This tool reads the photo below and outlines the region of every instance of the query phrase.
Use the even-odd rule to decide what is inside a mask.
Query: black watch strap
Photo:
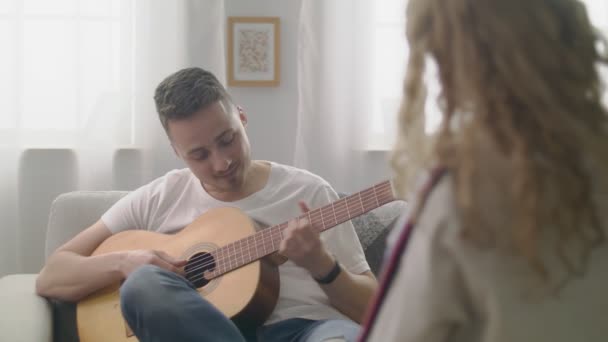
[[[314,278],[317,283],[325,285],[331,283],[337,278],[341,271],[341,267],[338,261],[336,259],[334,266],[330,272],[325,276],[321,278]]]

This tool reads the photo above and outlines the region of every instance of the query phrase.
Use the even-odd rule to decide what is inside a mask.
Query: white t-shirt
[[[285,222],[301,214],[297,201],[305,201],[311,209],[323,206],[338,199],[338,195],[325,180],[307,171],[271,162],[270,176],[265,187],[259,191],[243,199],[232,202],[222,202],[210,196],[189,169],[175,170],[130,193],[119,201],[100,218],[113,233],[131,229],[140,229],[164,233],[173,233],[182,229],[208,210],[219,207],[235,207],[245,212],[254,220],[271,226]],[[291,318],[324,319],[349,319],[331,306],[326,295],[305,269],[298,267],[291,260],[279,266],[280,278],[280,290],[278,302],[266,325]],[[360,274],[370,269],[353,226],[349,221],[322,233],[321,237],[329,251],[336,257],[344,268],[355,274]]]

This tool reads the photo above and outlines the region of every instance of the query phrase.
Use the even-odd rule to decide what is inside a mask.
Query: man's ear
[[[237,106],[238,114],[239,114],[239,118],[244,127],[246,127],[247,123],[247,116],[245,112],[241,106]]]
[[[171,142],[170,146],[171,144],[171,147],[173,150],[175,154],[178,158],[182,159],[179,153],[173,144]]]

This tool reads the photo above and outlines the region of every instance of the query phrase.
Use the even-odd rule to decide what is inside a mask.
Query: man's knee
[[[357,324],[349,320],[341,320],[337,319],[335,320],[329,320],[325,321],[315,328],[305,341],[310,342],[352,342],[356,341],[360,330],[360,325]]]
[[[120,300],[123,311],[128,311],[133,309],[137,310],[145,307],[147,312],[153,312],[155,307],[159,310],[165,310],[161,306],[169,301],[158,299],[163,298],[168,298],[166,293],[170,290],[162,284],[166,283],[165,279],[172,276],[170,272],[153,265],[143,265],[129,275],[120,288]]]

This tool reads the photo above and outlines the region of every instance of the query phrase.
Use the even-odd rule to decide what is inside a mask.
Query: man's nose
[[[214,159],[214,167],[215,171],[220,172],[225,171],[229,168],[232,163],[231,159],[225,156],[220,155],[215,158]]]

